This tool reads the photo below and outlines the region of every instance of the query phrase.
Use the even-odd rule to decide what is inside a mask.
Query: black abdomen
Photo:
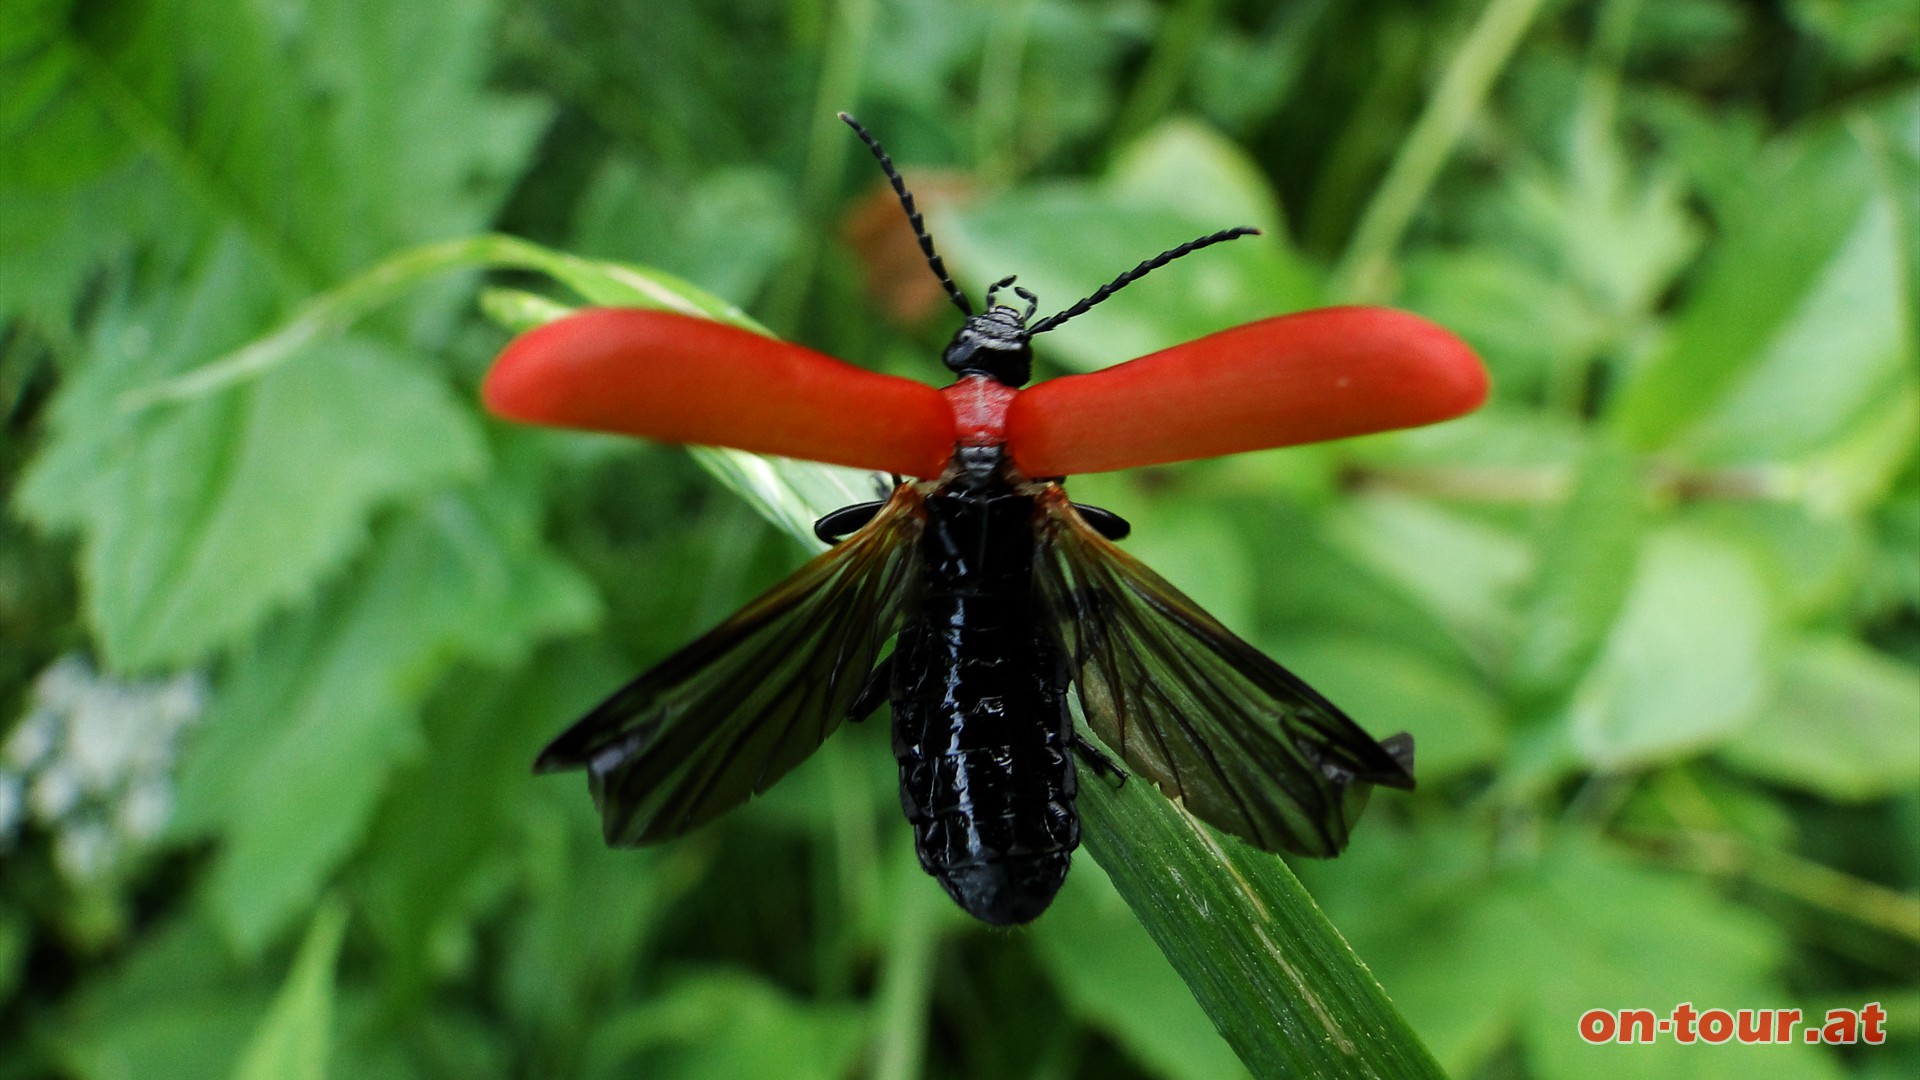
[[[895,753],[900,765],[901,798],[923,866],[966,911],[991,924],[1026,923],[1046,909],[1064,879],[1078,838],[1071,719],[1066,707],[1064,670],[1059,655],[1033,616],[1033,500],[997,486],[990,492],[941,492],[928,499],[923,547],[926,568],[919,614],[901,630],[893,661],[892,699]]]

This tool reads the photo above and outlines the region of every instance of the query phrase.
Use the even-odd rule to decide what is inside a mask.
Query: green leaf
[[[1433,500],[1384,493],[1351,500],[1333,510],[1327,527],[1331,538],[1384,580],[1391,582],[1451,627],[1470,646],[1485,652],[1507,637],[1513,620],[1512,601],[1526,571],[1526,551],[1510,531],[1475,520]]]
[[[634,1076],[630,1063],[640,1051],[654,1051],[663,1063],[649,1073],[693,1080],[731,1080],[742,1077],[788,1077],[794,1080],[839,1080],[852,1068],[862,1044],[860,1015],[846,1005],[805,1003],[758,979],[736,974],[710,974],[686,978],[652,1000],[611,1018],[594,1030],[582,1076]]]
[[[1660,168],[1644,179],[1635,175],[1630,159],[1612,135],[1574,117],[1565,169],[1552,171],[1518,162],[1508,178],[1509,190],[1493,205],[1494,211],[1512,219],[1508,227],[1519,234],[1520,243],[1537,250],[1556,276],[1577,287],[1589,311],[1615,334],[1624,333],[1651,310],[1699,245],[1699,230],[1686,211],[1683,192],[1675,178]]]
[[[1818,619],[1849,610],[1857,599],[1857,580],[1868,555],[1865,523],[1799,502],[1733,501],[1689,511],[1689,518],[1725,537],[1736,538],[1753,553],[1764,570],[1783,621]]]
[[[597,603],[586,581],[538,544],[538,508],[532,480],[496,483],[468,494],[438,496],[381,530],[373,554],[325,604],[273,625],[224,682],[181,767],[177,829],[185,835],[218,834],[225,842],[207,885],[208,900],[237,947],[256,951],[318,893],[330,873],[360,839],[394,767],[422,749],[414,709],[455,656],[505,664],[547,635],[577,630],[592,621]]]
[[[243,1046],[269,1005],[265,989],[252,993],[239,984],[228,953],[210,925],[188,913],[148,929],[131,953],[78,988],[46,1035],[63,1074],[90,1080],[203,1080],[229,1074]]]
[[[1494,374],[1496,391],[1509,400],[1530,385],[1542,385],[1591,357],[1608,339],[1610,328],[1580,293],[1577,286],[1500,247],[1478,247],[1455,251],[1420,250],[1407,255],[1402,270],[1404,279],[1397,302],[1440,323],[1469,342]]]
[[[1080,788],[1079,802],[1086,824],[1083,842],[1241,1060],[1255,1075],[1375,1078],[1439,1077],[1444,1075],[1371,975],[1278,857],[1256,851],[1199,823],[1147,784],[1133,781],[1116,790],[1092,778]]]
[[[1569,719],[1574,744],[1589,762],[1604,769],[1678,755],[1723,739],[1752,719],[1764,698],[1767,679],[1765,648],[1773,614],[1763,577],[1745,550],[1704,531],[1673,527],[1653,535],[1644,548],[1632,586],[1596,662],[1575,692]]]
[[[1753,719],[1767,688],[1764,650],[1772,616],[1763,578],[1747,553],[1705,531],[1669,528],[1647,541],[1631,591],[1596,664],[1576,689],[1571,709],[1572,741],[1590,763],[1608,769],[1676,755],[1712,744]]]
[[[767,332],[736,307],[668,274],[629,265],[584,259],[507,236],[478,236],[404,251],[304,305],[300,313],[271,332],[174,378],[150,380],[120,393],[116,404],[122,412],[138,413],[171,402],[196,402],[232,387],[248,385],[286,366],[324,353],[323,343],[372,309],[427,279],[453,270],[492,267],[532,270],[548,274],[593,305],[662,308],[721,321],[760,333]],[[689,452],[747,502],[814,548],[820,545],[810,532],[818,504],[836,508],[885,494],[885,478],[875,473],[789,459],[755,456],[724,448],[694,447]],[[528,294],[496,291],[484,297],[489,315],[517,333],[563,316],[575,308]]]
[[[644,168],[628,158],[612,158],[599,170],[584,194],[576,213],[574,249],[585,255],[642,262],[668,270],[718,296],[737,297],[743,304],[760,293],[802,240],[792,182],[769,170],[754,168],[720,168],[695,177],[667,171],[651,160]]]
[[[1253,612],[1257,581],[1247,546],[1224,514],[1190,502],[1172,505],[1152,501],[1128,512],[1134,530],[1127,540],[1128,551],[1185,592],[1224,624],[1245,631],[1255,623]]]
[[[136,413],[162,403],[195,401],[256,378],[301,355],[314,355],[314,346],[335,337],[379,307],[432,280],[458,271],[491,268],[539,271],[571,287],[594,305],[666,308],[759,330],[739,309],[670,276],[637,267],[585,260],[505,235],[478,235],[405,249],[302,304],[296,313],[276,328],[181,375],[154,380],[122,394],[118,403],[124,413]],[[489,313],[510,330],[521,331],[567,314],[571,307],[513,290],[491,290],[481,298]]]
[[[1777,686],[1755,722],[1721,748],[1720,756],[1744,771],[1839,801],[1865,801],[1910,790],[1920,771],[1920,668],[1894,660],[1847,638],[1803,639],[1781,650]]]
[[[1786,9],[1797,24],[1822,38],[1848,66],[1862,67],[1906,53],[1910,58],[1920,34],[1920,12],[1900,0],[1791,0]]]
[[[1920,315],[1920,93],[1910,92],[1894,97],[1886,107],[1874,110],[1869,122],[1869,144],[1879,170],[1881,188],[1887,193],[1896,216],[1897,250],[1902,253],[1901,273],[1910,328],[1919,336],[1920,329],[1910,326]]]
[[[1835,442],[1901,384],[1912,382],[1912,315],[1907,307],[1899,247],[1900,233],[1888,198],[1869,201],[1826,265],[1750,365],[1725,387],[1725,395],[1684,438],[1687,451],[1698,460],[1716,462],[1794,459]]]
[[[1560,493],[1564,475],[1575,473],[1588,455],[1592,436],[1585,426],[1563,415],[1520,408],[1495,401],[1468,415],[1443,424],[1367,437],[1344,445],[1389,463],[1413,466],[1463,467],[1468,483],[1465,494],[1530,501],[1543,500]]]
[[[577,309],[539,294],[517,289],[493,287],[482,290],[479,301],[482,312],[495,324],[517,335],[563,317]]]
[[[32,132],[0,181],[0,200],[28,221],[19,245],[0,245],[0,303],[35,308],[62,326],[97,260],[114,256],[127,268],[108,279],[106,312],[53,405],[52,437],[22,492],[22,510],[46,526],[82,533],[88,613],[108,659],[122,669],[193,663],[248,634],[355,554],[374,510],[469,474],[480,466],[477,439],[465,409],[404,358],[405,329],[339,342],[229,398],[131,418],[115,407],[122,393],[214,357],[269,325],[310,289],[369,263],[392,247],[476,229],[493,211],[545,111],[483,93],[491,6],[429,1],[400,8],[354,0],[283,12],[253,5],[225,11],[184,0],[160,0],[131,13],[115,5],[82,19],[55,5],[39,5],[8,56],[35,87],[9,121]],[[413,332],[438,342],[433,317],[447,304],[421,305]],[[117,303],[121,285],[137,299]]]
[[[1920,608],[1920,458],[1912,461],[1885,504],[1879,509],[1872,533],[1876,541],[1867,574],[1868,596],[1855,598],[1862,610],[1873,613],[1898,609],[1903,604],[1910,608]]]
[[[1794,340],[1796,323],[1829,278],[1846,279],[1850,243],[1870,209],[1874,176],[1870,160],[1848,131],[1831,129],[1772,147],[1755,165],[1742,197],[1720,209],[1723,234],[1664,345],[1639,368],[1612,409],[1610,419],[1632,448],[1659,449],[1682,437],[1774,349]],[[1795,214],[1781,215],[1781,205],[1797,207]]]
[[[473,891],[479,881],[502,872],[501,862],[517,858],[526,841],[516,828],[539,798],[579,797],[573,777],[529,781],[529,765],[539,748],[567,719],[584,714],[605,690],[632,676],[626,665],[572,639],[565,646],[548,650],[511,676],[477,671],[449,681],[424,712],[425,753],[397,770],[355,868],[356,893],[385,948],[391,985],[403,1000],[430,987],[432,978],[457,968],[471,955],[470,924],[479,914]],[[625,883],[595,882],[629,894]]]
[[[0,1000],[12,1000],[26,970],[27,950],[30,937],[27,921],[21,913],[9,908],[0,908]]]
[[[1892,499],[1901,472],[1910,467],[1916,448],[1920,448],[1920,370],[1909,366],[1887,384],[1882,393],[1860,413],[1834,443],[1806,460],[1787,488],[1800,496],[1812,514],[1841,517],[1866,513]]]
[[[712,836],[691,836],[684,843],[632,852],[609,852],[582,782],[572,776],[537,785],[542,797],[507,841],[521,841],[521,856],[511,868],[525,884],[525,900],[503,927],[499,971],[492,979],[504,1010],[544,1041],[578,1054],[607,1017],[607,988],[629,984],[649,941],[673,912],[674,901],[702,874],[711,857]]]
[[[1179,1080],[1224,1080],[1247,1075],[1245,1068],[1217,1032],[1188,989],[1097,864],[1079,862],[1045,917],[1032,924],[1031,937],[1048,969],[1052,981],[1080,1017],[1090,1019],[1158,1075]]]
[[[1216,218],[1222,223],[1215,228],[1247,225],[1282,233],[1286,226],[1272,186],[1262,169],[1240,146],[1215,129],[1190,120],[1169,119],[1119,151],[1102,182],[1105,193],[1125,202],[1185,209],[1198,216]]]
[[[1442,664],[1410,648],[1360,636],[1338,638],[1319,634],[1278,644],[1268,652],[1353,717],[1367,730],[1381,737],[1405,730],[1416,738],[1416,777],[1423,786],[1488,764],[1498,757],[1505,743],[1504,706],[1471,672]]]
[[[157,205],[165,201],[150,171],[128,163],[133,151],[106,111],[76,88],[85,77],[86,55],[72,47],[68,25],[72,16],[69,0],[28,0],[10,5],[5,29],[0,30],[0,85],[7,88],[0,105],[0,138],[11,151],[0,158],[0,312],[31,314],[57,326],[98,262],[124,244],[129,231],[143,232],[154,224]]]
[[[884,497],[892,485],[884,475],[867,471],[784,458],[754,455],[725,448],[693,447],[688,450],[698,463],[767,519],[785,530],[809,550],[820,550],[823,546],[812,532],[812,523],[831,510]]]
[[[32,318],[41,325],[60,327],[68,322],[73,304],[80,297],[102,263],[124,248],[129,232],[144,231],[150,220],[163,215],[166,200],[148,167],[132,165],[78,191],[55,195],[0,186],[0,312]]]
[[[1644,516],[1641,470],[1632,456],[1603,440],[1596,442],[1580,466],[1568,499],[1553,517],[1540,541],[1538,560],[1522,601],[1520,626],[1511,663],[1512,679],[1523,694],[1544,695],[1568,688],[1592,660],[1624,604],[1639,555]]]
[[[112,5],[81,19],[55,0],[31,5],[0,55],[9,83],[32,87],[0,112],[0,129],[14,150],[0,174],[0,203],[27,243],[0,245],[0,305],[25,304],[60,316],[85,284],[87,264],[115,250],[155,243],[177,252],[222,229],[242,238],[265,280],[294,293],[365,264],[393,247],[474,230],[491,213],[544,117],[544,108],[482,92],[493,3],[421,2],[400,10],[363,0],[347,0],[284,12],[261,7],[214,8],[184,0]]]
[[[80,75],[82,58],[65,46],[72,5],[71,0],[23,0],[10,6],[8,23],[0,32],[0,77],[10,89],[0,109],[0,136],[16,149],[0,167],[0,186],[51,189],[104,170],[115,158],[109,118],[82,96],[70,92],[71,85]]]
[[[252,632],[267,616],[309,591],[318,578],[336,571],[365,541],[365,519],[377,508],[474,473],[483,460],[477,429],[442,383],[419,371],[392,349],[369,339],[345,339],[224,396],[129,416],[116,407],[119,394],[228,341],[261,300],[248,262],[230,245],[183,297],[107,323],[99,336],[104,347],[65,387],[54,405],[53,438],[32,465],[18,494],[20,509],[46,528],[81,531],[88,614],[109,663],[124,671],[193,664]],[[161,313],[177,312],[170,326]]]
[[[544,108],[482,92],[494,5],[426,2],[399,9],[359,0],[313,6],[296,20],[259,7],[217,11],[186,0],[161,0],[111,46],[77,34],[68,46],[86,58],[90,76],[72,88],[110,113],[132,147],[162,164],[183,197],[200,212],[241,228],[282,274],[316,283],[363,265],[396,246],[471,231],[491,212],[544,117]],[[449,129],[468,133],[460,140],[436,137]]]
[[[234,1069],[233,1080],[324,1080],[333,1039],[333,1016],[335,969],[347,922],[346,909],[336,901],[323,904],[315,914],[298,953],[277,996]]]
[[[1497,77],[1504,71],[1542,6],[1540,0],[1488,0],[1458,46],[1454,47],[1432,91],[1422,90],[1426,105],[1396,150],[1392,161],[1368,203],[1334,272],[1334,295],[1347,302],[1361,302],[1384,295],[1394,253],[1441,170],[1476,115],[1480,113]]]

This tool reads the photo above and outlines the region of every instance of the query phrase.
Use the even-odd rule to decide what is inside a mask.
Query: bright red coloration
[[[1469,347],[1433,322],[1388,308],[1345,307],[1316,310],[1246,324],[1095,373],[1063,377],[1020,391],[974,374],[944,389],[864,370],[809,350],[705,319],[646,309],[587,309],[528,332],[507,346],[486,379],[483,395],[492,412],[519,421],[638,435],[661,441],[723,446],[932,479],[944,472],[956,446],[1006,445],[1016,468],[1027,477],[1068,476],[1319,441],[1437,422],[1471,411],[1487,397],[1488,377]]]
[[[1437,422],[1463,414],[1483,403],[1488,391],[1487,374],[1469,347],[1446,330],[1417,316],[1385,308],[1341,307],[1277,317],[1233,328],[1098,372],[1053,379],[1018,394],[1007,413],[1008,446],[1015,466],[1029,477],[1062,476],[1158,464],[1326,440]]]
[[[953,454],[953,412],[939,391],[922,383],[867,371],[805,348],[704,319],[652,310],[586,309],[521,335],[504,350],[485,380],[482,394],[490,411],[523,422],[637,435],[661,441],[721,446],[926,478],[938,477]]]
[[[962,378],[941,391],[951,408],[954,443],[958,446],[997,446],[1006,443],[1006,419],[1010,404],[1021,391],[982,375],[969,375]]]

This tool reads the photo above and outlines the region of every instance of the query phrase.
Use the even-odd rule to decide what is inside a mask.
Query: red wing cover
[[[1007,413],[1008,444],[1015,464],[1029,478],[1055,477],[1167,463],[1352,436],[1437,422],[1471,411],[1487,397],[1487,374],[1469,347],[1446,330],[1417,316],[1386,308],[1346,307],[1302,312],[1235,327],[1098,372],[1056,378],[1019,393]]]
[[[525,333],[507,345],[486,379],[482,392],[488,408],[505,419],[642,436],[659,441],[719,446],[925,478],[937,477],[953,453],[953,414],[938,390],[924,384],[862,369],[808,349],[709,320],[660,311],[632,309],[586,309]]]

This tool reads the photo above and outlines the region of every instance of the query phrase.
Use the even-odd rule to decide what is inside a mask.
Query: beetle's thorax
[[[948,481],[969,488],[978,488],[1000,477],[1005,459],[1006,430],[1009,407],[1019,391],[988,375],[971,372],[941,391],[952,411],[955,453],[948,471]]]

